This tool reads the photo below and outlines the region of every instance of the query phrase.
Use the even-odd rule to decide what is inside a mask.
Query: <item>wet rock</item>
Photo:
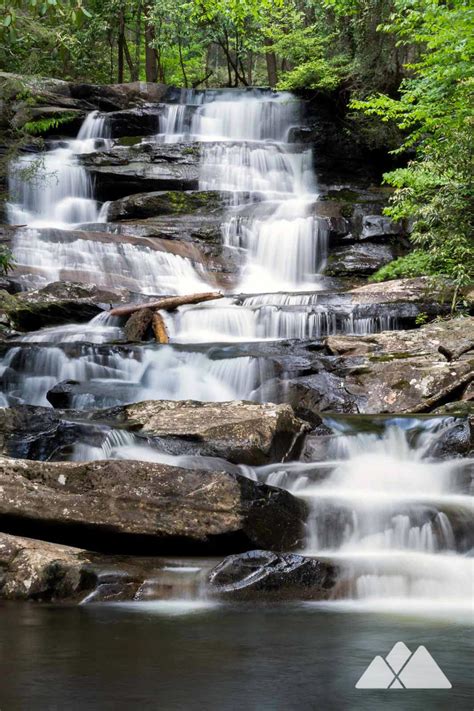
[[[103,310],[104,303],[115,301],[120,292],[109,292],[101,290],[93,286],[87,287],[77,284],[68,284],[57,282],[42,289],[13,295],[5,291],[0,291],[0,318],[12,328],[27,331],[76,321],[80,323],[87,322]]]
[[[24,405],[8,408],[0,408],[0,454],[7,456],[45,460],[53,456],[61,447],[70,445],[77,440],[81,426],[63,421],[52,408]]]
[[[330,252],[325,270],[325,274],[331,276],[352,276],[359,275],[363,276],[372,274],[386,264],[395,259],[398,255],[395,249],[391,246],[386,244],[370,243],[363,243],[344,246],[339,247],[333,251]]]
[[[403,234],[403,227],[399,224],[382,215],[365,215],[362,219],[362,228],[360,236],[360,240],[374,239]]]
[[[130,195],[122,199],[111,202],[108,208],[107,217],[109,221],[143,219],[166,215],[179,216],[197,214],[201,215],[218,211],[222,213],[224,205],[229,201],[230,193],[225,193],[218,191],[159,191]]]
[[[436,459],[449,459],[461,456],[465,456],[470,452],[471,446],[471,430],[468,417],[462,418],[457,417],[446,423],[445,427],[439,430],[435,440],[426,453],[428,457],[432,457]]]
[[[0,533],[0,599],[39,601],[43,602],[62,601],[77,603],[102,602],[167,598],[176,593],[182,596],[191,593],[198,594],[198,587],[203,573],[198,565],[194,573],[187,576],[172,571],[179,563],[156,558],[116,556],[107,556],[59,544]]]
[[[255,550],[238,555],[227,557],[210,572],[208,578],[208,589],[211,594],[226,598],[246,600],[256,599],[286,600],[290,599],[301,600],[326,600],[331,597],[337,582],[338,570],[334,565],[328,562],[293,554],[278,554],[263,550]]]
[[[142,82],[141,81],[122,84],[100,85],[73,83],[68,85],[70,95],[74,98],[83,101],[102,111],[107,111],[111,112],[137,106],[141,103],[146,105],[149,102],[157,102],[163,99],[169,89],[166,85],[158,83]]]
[[[297,415],[315,424],[314,416],[318,417],[318,413],[331,412],[344,413],[357,412],[357,400],[346,387],[344,378],[334,373],[323,371],[318,373],[289,380],[284,385],[287,395],[287,400],[293,407]]]
[[[2,459],[0,463],[0,485],[3,495],[0,501],[0,528],[9,533],[73,545],[81,545],[96,551],[111,553],[157,554],[165,552],[229,553],[262,547],[272,550],[292,549],[301,544],[305,520],[308,512],[306,504],[285,491],[258,483],[241,476],[225,472],[188,470],[153,463],[129,461],[61,462],[36,462],[20,459]]]
[[[123,402],[133,401],[138,387],[133,383],[110,380],[110,382],[102,380],[81,382],[73,380],[66,380],[58,383],[48,391],[46,397],[53,407],[59,409],[72,409],[76,407],[85,408],[93,408],[116,405]]]
[[[93,177],[96,195],[99,200],[116,200],[135,193],[172,190],[197,190],[199,186],[199,155],[195,147],[185,147],[158,143],[156,144],[139,144],[132,146],[115,146],[112,150],[85,154],[80,160]]]
[[[128,136],[147,136],[159,133],[159,112],[157,112],[156,107],[144,106],[118,111],[113,111],[106,114],[106,125],[108,130],[113,138],[118,138]]]
[[[88,560],[86,551],[50,543],[0,533],[0,598],[6,599],[39,600],[49,601],[83,595],[93,588],[92,578],[85,573]]]
[[[289,455],[299,438],[307,430],[307,425],[295,417],[290,405],[260,404],[242,401],[207,403],[192,401],[147,401],[101,411],[94,415],[94,420],[110,424],[114,423],[125,426],[136,434],[158,442],[170,453],[221,457],[235,463],[257,465],[281,460]]]

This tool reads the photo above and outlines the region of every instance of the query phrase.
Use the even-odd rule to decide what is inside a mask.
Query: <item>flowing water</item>
[[[437,460],[437,442],[460,424],[453,418],[433,418],[424,420],[409,418],[382,419],[376,432],[358,432],[350,427],[344,419],[327,420],[334,432],[323,452],[323,460],[270,465],[259,469],[243,468],[247,476],[285,488],[307,500],[311,507],[305,554],[331,560],[341,566],[343,583],[340,595],[347,605],[408,613],[414,610],[425,614],[444,609],[472,620],[474,572],[472,517],[474,513],[471,478],[474,460],[462,459]]]
[[[183,92],[182,101],[160,109],[160,131],[156,142],[198,142],[201,147],[200,189],[230,191],[233,196],[222,217],[222,239],[239,264],[238,286],[221,301],[181,309],[165,318],[171,345],[124,345],[121,323],[103,315],[86,324],[45,329],[16,340],[1,361],[4,405],[21,403],[48,406],[47,392],[58,383],[72,378],[86,386],[72,398],[73,408],[88,409],[147,399],[192,399],[214,401],[258,397],[259,387],[276,376],[273,361],[237,349],[250,341],[291,339],[312,340],[332,333],[370,333],[398,326],[395,316],[358,317],[350,311],[339,312],[325,300],[322,272],[328,254],[327,224],[313,213],[318,194],[311,151],[290,141],[292,127],[302,124],[301,105],[292,95],[269,92]],[[343,419],[326,422],[333,432],[322,457],[253,469],[242,467],[244,475],[286,488],[311,503],[305,554],[333,560],[343,571],[337,599],[326,604],[333,609],[389,611],[398,614],[441,614],[468,619],[472,614],[472,502],[468,482],[472,461],[457,459],[440,460],[435,453],[435,441],[454,425],[452,418],[407,420],[402,418],[380,423],[370,431],[353,431]],[[84,224],[106,220],[106,210],[95,201],[92,181],[77,156],[112,145],[105,118],[95,113],[89,115],[76,140],[54,142],[46,153],[22,156],[11,168],[9,222],[25,226],[15,236],[14,257],[26,288],[71,278],[112,288],[124,287],[137,294],[167,294],[209,290],[210,283],[204,269],[187,258],[155,249],[146,242],[108,238]],[[122,458],[175,463],[185,467],[220,465],[209,458],[181,457],[159,450],[127,433],[101,430],[100,437],[75,443],[70,459]],[[211,345],[237,344],[234,352]]]

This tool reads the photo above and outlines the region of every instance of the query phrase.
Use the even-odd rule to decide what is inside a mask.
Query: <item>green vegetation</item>
[[[45,133],[60,126],[70,122],[77,118],[75,114],[65,113],[64,114],[48,118],[44,118],[36,120],[30,121],[24,124],[23,128],[29,135],[40,135]]]
[[[414,251],[380,270],[373,278],[379,280],[403,276],[428,275],[448,277],[458,289],[474,278],[472,154],[474,9],[469,0],[255,0],[8,0],[0,7],[0,65],[7,71],[91,82],[156,81],[188,87],[266,85],[293,90],[310,89],[332,94],[348,120],[355,121],[366,144],[392,146],[406,165],[385,175],[385,182],[396,189],[386,214],[409,224]],[[63,116],[27,122],[24,131],[38,136],[68,119]],[[19,89],[17,98],[33,104],[27,86]]]
[[[0,245],[0,274],[5,275],[14,267],[13,258],[12,254],[10,250]]]
[[[415,0],[409,3],[398,3],[399,11],[382,31],[397,34],[400,43],[418,48],[416,60],[409,65],[410,74],[402,80],[398,96],[394,98],[381,94],[362,100],[353,100],[353,106],[369,115],[380,116],[382,120],[395,122],[405,133],[406,138],[399,152],[408,149],[415,150],[415,157],[408,165],[385,175],[385,181],[397,189],[386,213],[394,219],[403,219],[412,221],[411,239],[416,248],[411,254],[385,267],[374,276],[375,281],[397,276],[438,275],[452,279],[457,288],[471,282],[474,277],[474,247],[473,236],[474,220],[473,147],[474,42],[473,38],[474,8],[458,0],[447,4],[434,0]]]

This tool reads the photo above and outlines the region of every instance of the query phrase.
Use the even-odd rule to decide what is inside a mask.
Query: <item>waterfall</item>
[[[98,221],[99,211],[96,202],[93,198],[92,182],[87,172],[76,160],[77,155],[89,152],[109,144],[108,138],[109,134],[105,118],[101,117],[98,112],[92,112],[86,118],[75,140],[53,142],[52,149],[42,153],[23,155],[10,166],[9,189],[10,201],[7,207],[8,221],[12,224],[27,224],[31,226],[42,227],[53,226],[68,229],[79,223]]]
[[[253,393],[270,374],[258,358],[240,357],[212,361],[205,353],[178,351],[169,346],[128,349],[99,345],[117,335],[117,328],[96,325],[94,329],[86,327],[73,326],[51,329],[26,337],[23,345],[17,345],[7,350],[0,363],[4,397],[9,405],[22,404],[49,406],[47,392],[61,381],[73,380],[84,386],[73,398],[74,409],[106,407],[149,399],[220,401],[252,398]]]
[[[223,190],[234,192],[234,213],[230,213],[223,229],[224,244],[242,254],[244,260],[239,288],[246,292],[317,289],[317,277],[325,263],[327,248],[327,228],[310,213],[317,196],[311,151],[287,142],[292,127],[301,121],[301,104],[289,94],[265,93],[256,96],[247,92],[223,92],[218,98],[212,93],[204,94],[192,117],[190,132],[194,139],[202,142],[200,184],[201,190]],[[169,110],[163,125],[164,140],[182,140],[185,109],[174,108]],[[242,217],[242,208],[247,210]]]
[[[454,418],[438,418],[424,420],[408,419],[387,419],[379,432],[354,432],[341,420],[326,421],[333,429],[334,434],[322,461],[273,465],[256,469],[242,468],[246,475],[290,490],[310,503],[311,511],[305,553],[320,558],[329,558],[342,568],[343,582],[341,596],[358,604],[384,604],[404,610],[411,604],[428,604],[447,599],[463,607],[473,604],[468,597],[474,573],[474,561],[466,555],[472,545],[464,533],[469,530],[473,509],[466,478],[470,463],[463,460],[432,461],[429,453],[439,437],[457,423]]]

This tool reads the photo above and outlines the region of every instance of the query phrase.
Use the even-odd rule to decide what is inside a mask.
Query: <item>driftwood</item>
[[[133,314],[129,317],[124,327],[124,333],[128,341],[143,341],[153,322],[154,312],[150,309],[144,309]]]
[[[156,341],[161,344],[169,343],[169,338],[164,320],[161,314],[157,311],[153,313],[152,326]]]
[[[223,298],[223,294],[218,292],[205,293],[181,296],[167,297],[158,300],[137,305],[138,304],[117,307],[112,309],[108,312],[111,316],[130,316],[136,312],[146,309],[171,311],[183,305],[192,304],[196,304],[211,300]]]

